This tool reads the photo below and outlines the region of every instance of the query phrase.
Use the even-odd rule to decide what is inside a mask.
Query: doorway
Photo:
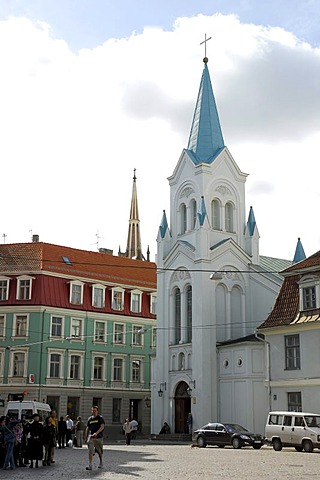
[[[191,399],[188,392],[188,384],[185,382],[180,382],[177,386],[175,393],[175,433],[188,433],[187,418],[188,414],[191,410]]]

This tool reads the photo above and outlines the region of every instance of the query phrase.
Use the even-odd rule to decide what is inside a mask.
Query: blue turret
[[[294,264],[295,264],[305,259],[306,259],[306,257],[301,241],[299,237],[298,239],[294,256],[293,263]]]

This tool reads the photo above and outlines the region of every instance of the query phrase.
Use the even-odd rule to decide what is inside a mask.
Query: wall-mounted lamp
[[[187,391],[186,389],[188,395],[191,396],[191,391],[196,388],[196,382],[195,380],[191,380],[189,381],[189,385],[187,389]],[[192,388],[191,387],[192,384],[193,388],[192,390]]]
[[[158,396],[161,397],[162,397],[164,392],[166,389],[166,382],[162,383],[160,383],[160,389],[158,391]],[[162,389],[163,387],[164,391]]]

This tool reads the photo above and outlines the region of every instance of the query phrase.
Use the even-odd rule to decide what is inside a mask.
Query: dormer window
[[[9,292],[9,278],[4,277],[0,277],[0,301],[4,301],[8,300]]]
[[[115,288],[113,289],[112,290],[112,309],[120,311],[124,309],[124,290],[120,288]]]
[[[83,302],[83,288],[84,284],[82,282],[78,281],[73,281],[75,282],[70,282],[70,303],[76,305],[81,305]]]
[[[131,293],[131,306],[130,310],[133,312],[137,312],[135,313],[141,312],[141,302],[142,292],[138,290],[133,290]]]
[[[309,287],[303,288],[303,309],[305,310],[312,309],[316,308],[316,290],[314,285],[313,287]]]
[[[97,284],[92,286],[92,306],[96,307],[97,308],[104,308],[105,304],[105,286]]]
[[[157,299],[157,295],[155,294],[151,294],[150,297],[150,313],[152,314],[156,314]]]
[[[23,276],[17,277],[17,286],[16,299],[19,300],[29,300],[31,299],[32,289],[32,283],[33,277],[27,276]]]
[[[305,311],[320,308],[320,278],[312,275],[307,276],[303,277],[299,283],[300,299],[300,311]]]

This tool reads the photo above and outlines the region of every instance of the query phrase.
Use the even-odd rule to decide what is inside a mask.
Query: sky
[[[206,35],[213,37],[207,45],[208,65],[226,145],[241,170],[249,174],[246,184],[246,213],[253,207],[260,236],[260,254],[293,260],[297,240],[300,236],[307,257],[320,249],[320,233],[318,215],[320,200],[320,28],[320,2],[316,0],[161,0],[0,0],[0,187],[2,203],[0,218],[0,243],[29,242],[35,233],[45,242],[89,250],[101,247],[125,251],[127,238],[134,167],[136,171],[142,246],[145,253],[149,244],[152,261],[156,253],[156,239],[164,208],[170,218],[170,193],[167,179],[173,172],[183,149],[187,147],[192,118],[202,73],[204,49],[200,44]]]

